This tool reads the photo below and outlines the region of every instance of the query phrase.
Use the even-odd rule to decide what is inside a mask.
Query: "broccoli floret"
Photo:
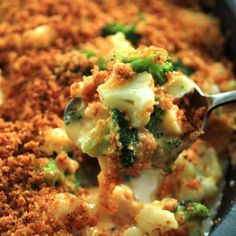
[[[130,57],[132,58],[124,58],[123,57],[122,62],[126,63],[130,63],[133,70],[137,73],[147,72],[151,74],[152,74],[155,84],[156,85],[161,85],[165,84],[168,80],[166,76],[167,71],[168,72],[172,72],[173,71],[173,67],[171,63],[168,61],[162,64],[158,64],[152,61],[157,56],[154,54],[146,58]]]
[[[185,75],[190,76],[194,73],[194,70],[187,65],[182,62],[183,61],[177,60],[173,60],[172,62],[173,66],[173,70],[176,71],[180,71],[184,73]]]
[[[178,220],[182,223],[187,223],[192,220],[203,220],[209,217],[210,215],[209,211],[206,206],[200,203],[196,202],[186,201],[187,202],[180,203],[175,210],[175,215],[177,219]]]
[[[55,159],[49,158],[46,164],[42,169],[45,175],[45,182],[49,185],[62,185],[68,188],[71,193],[75,193],[80,185],[78,178],[76,178],[76,175],[72,174],[66,174],[61,170],[58,167]]]
[[[125,118],[125,114],[116,109],[112,109],[111,112],[112,120],[113,124],[118,126],[119,134],[119,141],[121,144],[121,158],[120,162],[122,166],[126,168],[131,166],[134,164],[135,160],[135,147],[138,140],[138,130],[134,128],[129,128],[128,122]]]
[[[133,166],[133,165],[135,162],[135,154],[134,150],[132,150],[126,147],[124,147],[123,149],[122,147],[121,153],[121,157],[122,155],[120,162],[123,167],[127,168],[131,166]]]
[[[160,130],[160,125],[163,119],[164,111],[160,106],[156,105],[154,106],[154,110],[152,114],[151,115],[150,119],[148,123],[145,127],[155,136],[153,137],[159,138],[162,134]]]
[[[58,169],[56,162],[54,159],[50,158],[47,163],[43,168],[43,172],[45,173],[45,179],[47,184],[52,185],[56,185],[54,184],[59,183],[63,182],[64,178],[64,176],[62,172]]]
[[[67,184],[70,188],[69,192],[73,194],[76,194],[77,191],[80,186],[81,186],[78,176],[75,174],[76,175],[72,175],[66,176],[66,182]]]
[[[120,32],[124,34],[127,40],[129,40],[133,45],[137,45],[140,39],[141,39],[141,35],[138,33],[136,31],[137,24],[136,23],[129,26],[125,26],[121,24],[114,22],[112,23],[107,25],[101,29],[101,35],[104,36],[112,35],[117,33]]]
[[[100,71],[101,70],[106,70],[107,68],[106,62],[104,58],[103,57],[99,57],[97,63]]]
[[[83,54],[88,58],[95,57],[95,54],[92,52],[88,50],[80,50],[80,53]]]
[[[150,118],[150,116],[155,100],[155,96],[153,90],[153,83],[152,76],[146,72],[135,75],[137,76],[134,79],[125,81],[125,83],[119,84],[119,79],[112,77],[105,83],[101,85],[97,89],[101,100],[104,106],[110,109],[114,108],[126,112],[127,117],[131,123],[131,127],[141,127],[147,124]],[[116,82],[118,86],[113,86]]]

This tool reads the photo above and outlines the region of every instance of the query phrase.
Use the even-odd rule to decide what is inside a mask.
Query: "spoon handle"
[[[212,95],[208,95],[207,97],[209,102],[209,105],[208,112],[210,112],[216,108],[225,104],[229,103],[236,102],[236,90],[231,91],[227,92]]]

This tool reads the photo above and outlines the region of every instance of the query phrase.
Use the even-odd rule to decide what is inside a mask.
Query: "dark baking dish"
[[[216,218],[220,218],[222,219],[219,224],[217,224],[212,228],[210,236],[236,236],[236,169],[229,166],[226,176],[226,184],[224,189],[224,193],[222,203],[220,207],[219,212]],[[202,2],[206,11],[209,11],[216,15],[221,21],[222,31],[225,33],[229,33],[229,37],[227,41],[226,48],[225,47],[226,54],[234,63],[234,68],[236,71],[236,65],[235,67],[236,61],[236,0],[218,0],[213,8],[205,5],[203,0]]]

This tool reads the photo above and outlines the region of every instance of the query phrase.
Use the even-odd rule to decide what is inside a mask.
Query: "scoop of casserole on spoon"
[[[135,176],[139,174],[143,168],[154,166],[167,170],[182,150],[187,148],[202,134],[207,118],[212,110],[219,106],[236,100],[236,91],[206,96],[196,84],[181,72],[175,72],[167,52],[162,49],[154,47],[146,47],[135,50],[131,49],[121,53],[117,52],[114,57],[109,63],[108,69],[104,71],[99,71],[95,68],[91,76],[83,77],[83,81],[75,83],[71,86],[71,93],[72,99],[66,107],[64,117],[66,132],[76,145],[85,153],[92,157],[96,157],[105,161],[111,172],[117,172]]]

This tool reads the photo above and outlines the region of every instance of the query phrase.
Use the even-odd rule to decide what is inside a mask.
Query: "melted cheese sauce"
[[[155,200],[155,194],[158,190],[163,177],[158,169],[146,169],[148,170],[144,170],[142,174],[138,177],[136,178],[132,178],[127,184],[133,191],[134,195],[136,198],[138,200],[144,203],[148,203],[154,200]]]

